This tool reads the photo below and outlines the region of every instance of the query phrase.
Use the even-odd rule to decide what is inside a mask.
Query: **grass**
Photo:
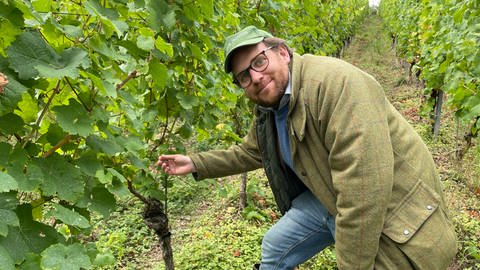
[[[431,135],[430,120],[422,115],[422,94],[421,83],[411,78],[403,62],[397,59],[389,38],[383,31],[380,18],[373,16],[359,29],[358,34],[344,53],[344,59],[373,75],[384,88],[387,95],[392,103],[414,127],[424,140],[432,153],[438,169],[446,195],[446,200],[454,221],[459,240],[459,249],[456,260],[449,269],[480,269],[480,249],[478,244],[480,240],[480,153],[474,149],[470,149],[462,160],[456,159],[456,152],[464,143],[462,137],[462,128],[455,120],[451,111],[445,108],[442,117],[442,126],[438,138]],[[169,193],[169,212],[175,261],[177,269],[251,269],[252,265],[260,259],[260,246],[263,233],[278,219],[279,214],[273,202],[273,198],[261,171],[250,172],[248,189],[249,205],[243,212],[238,210],[240,176],[208,181],[196,182],[190,178],[178,178]],[[141,218],[141,206],[138,202],[131,200],[125,202],[108,221],[99,222],[92,238],[100,249],[108,252],[115,257],[115,264],[103,269],[164,269],[160,250],[153,232],[147,230]],[[336,269],[334,249],[329,248],[301,266],[300,269]]]

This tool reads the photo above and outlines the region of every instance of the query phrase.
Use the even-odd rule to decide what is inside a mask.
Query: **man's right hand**
[[[160,155],[156,164],[162,168],[164,172],[170,175],[185,175],[190,173],[197,172],[194,164],[190,157],[184,155],[176,154],[171,155]]]

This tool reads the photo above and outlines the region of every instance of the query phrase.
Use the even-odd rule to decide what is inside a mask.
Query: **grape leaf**
[[[171,29],[175,24],[175,13],[173,9],[172,11],[165,0],[146,0],[146,7],[149,15],[147,19],[150,27],[157,32],[161,31],[162,26],[166,27],[167,29]]]
[[[104,218],[108,218],[111,212],[115,209],[116,203],[116,201],[114,195],[112,194],[106,189],[102,187],[95,187],[91,192],[90,196],[90,200],[88,208],[101,214]]]
[[[198,98],[194,96],[188,96],[181,92],[178,92],[176,96],[181,106],[186,110],[191,110],[194,106],[198,106],[199,102]]]
[[[7,192],[11,190],[15,190],[18,189],[18,184],[16,180],[10,175],[5,172],[0,171],[0,192]]]
[[[76,164],[84,174],[91,176],[95,176],[97,171],[103,169],[103,167],[96,155],[93,151],[88,151],[90,152],[85,152],[76,162]]]
[[[85,68],[89,68],[90,64],[87,52],[79,48],[70,48],[63,51],[61,55],[61,59],[57,62],[51,63],[47,65],[43,64],[35,66],[38,71],[40,76],[47,78],[60,78],[64,77],[77,78],[79,75],[79,69],[78,69],[80,65]]]
[[[95,135],[89,135],[86,141],[87,145],[91,147],[92,149],[103,152],[109,155],[115,155],[115,154],[123,151],[123,148],[117,144],[116,143],[115,141],[111,140],[105,140]]]
[[[146,51],[150,51],[154,49],[155,47],[154,42],[155,42],[152,36],[148,36],[142,35],[138,37],[137,42],[137,46],[141,49]]]
[[[17,207],[18,201],[18,200],[16,196],[16,192],[11,191],[13,192],[4,193],[0,193],[0,208],[3,209],[9,210],[13,210]]]
[[[0,245],[0,265],[1,265],[3,270],[15,270],[15,264],[13,260],[13,259],[8,252],[4,247]]]
[[[7,236],[8,232],[8,226],[19,226],[19,220],[14,211],[10,210],[2,209],[0,209],[0,236]]]
[[[0,93],[0,116],[13,111],[17,107],[17,103],[22,99],[22,96],[28,89],[16,80],[16,78],[13,73],[10,73],[8,69],[8,61],[4,58],[0,57],[0,69],[8,78],[9,82],[4,89],[3,93]]]
[[[47,66],[51,64],[58,65],[60,62],[60,57],[42,38],[38,32],[25,32],[20,35],[17,38],[7,49],[7,54],[9,58],[11,68],[18,72],[20,79],[29,79],[38,76],[38,72],[35,67],[44,65]]]
[[[23,204],[18,206],[15,211],[20,222],[20,227],[9,227],[9,231],[6,237],[0,237],[0,247],[3,247],[8,252],[15,263],[19,263],[23,261],[28,253],[40,253],[49,246],[55,243],[64,242],[64,238],[52,227],[33,220],[32,215],[32,208],[30,204]]]
[[[18,104],[18,110],[15,110],[15,114],[20,115],[18,116],[22,117],[23,121],[27,123],[34,122],[36,119],[38,111],[38,107],[36,102],[29,93],[26,93],[22,95],[22,99]]]
[[[155,47],[161,52],[169,56],[169,57],[173,57],[173,48],[171,44],[166,42],[163,38],[159,36],[155,41]]]
[[[149,64],[149,70],[151,75],[152,73],[152,78],[155,85],[156,86],[162,89],[166,84],[168,75],[168,71],[166,66],[164,64],[157,60],[152,60]]]
[[[7,134],[13,134],[22,129],[24,125],[24,121],[21,117],[17,115],[12,113],[8,113],[8,114],[1,116],[0,117],[0,132]]]
[[[51,47],[45,42],[38,32],[25,32],[19,35],[15,41],[8,47],[7,52],[10,62],[10,67],[18,72],[20,79],[28,79],[36,77],[40,75],[47,78],[57,78],[66,77],[77,78],[79,73],[78,66],[88,67],[90,64],[87,52],[79,48],[69,48],[63,51],[60,55]]]
[[[58,204],[55,204],[52,213],[55,218],[60,220],[64,223],[68,225],[74,226],[82,229],[91,227],[90,226],[89,221],[83,216],[79,214],[79,213],[67,208],[62,206]]]
[[[100,19],[106,28],[113,29],[116,33],[119,38],[123,33],[129,29],[128,24],[120,20],[118,20],[119,16],[118,12],[114,9],[102,7],[98,0],[89,0],[85,5],[87,10],[91,15],[100,17]]]
[[[14,41],[16,36],[22,33],[22,32],[9,21],[7,20],[2,20],[0,17],[0,29],[2,29],[2,35],[0,35],[0,55],[2,55],[6,56],[4,49]]]
[[[42,184],[44,194],[48,196],[58,194],[59,198],[73,202],[80,197],[83,192],[83,182],[81,178],[81,173],[79,169],[68,162],[61,156],[55,153],[47,158],[36,158],[31,162],[40,168],[44,176],[44,180]]]
[[[78,243],[68,246],[61,244],[56,244],[51,246],[42,252],[41,264],[43,268],[50,269],[73,270],[86,269],[91,269],[92,265],[90,259],[87,254],[85,247]]]
[[[8,226],[19,226],[19,222],[18,218],[16,214],[13,210],[15,209],[18,202],[15,192],[11,192],[7,193],[0,193],[0,236],[6,236],[8,233]]]
[[[69,100],[69,105],[62,105],[53,107],[52,110],[56,112],[58,124],[68,133],[75,134],[85,137],[93,133],[93,127],[94,121],[88,116],[87,112],[83,106],[73,98]]]

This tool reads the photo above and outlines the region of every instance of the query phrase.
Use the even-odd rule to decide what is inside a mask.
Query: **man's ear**
[[[285,46],[281,45],[279,47],[279,53],[282,58],[288,63],[290,63],[291,58],[287,48]]]

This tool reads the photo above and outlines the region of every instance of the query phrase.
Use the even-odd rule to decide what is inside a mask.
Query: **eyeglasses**
[[[257,72],[262,72],[267,69],[267,68],[269,64],[269,60],[265,53],[269,50],[278,46],[270,46],[263,50],[252,59],[248,68],[240,72],[236,75],[235,74],[233,79],[234,83],[242,87],[242,88],[246,88],[252,83],[252,79],[250,73],[250,69],[252,69]]]

